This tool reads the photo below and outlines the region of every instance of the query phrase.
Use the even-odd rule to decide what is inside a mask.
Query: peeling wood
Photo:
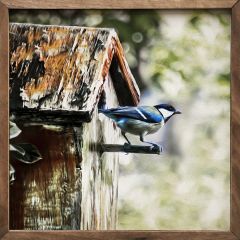
[[[120,129],[117,128],[110,119],[101,114],[100,116],[96,109],[93,114],[92,122],[83,124],[83,140],[82,169],[82,202],[81,229],[86,230],[109,230],[116,229],[117,219],[117,205],[118,185],[119,163],[119,153],[111,153],[103,154],[99,151],[98,146],[100,142],[105,143],[114,142],[118,142],[121,136]],[[105,81],[103,90],[105,94],[104,104],[106,108],[118,107],[118,101],[116,95],[110,76],[109,77],[108,81]]]
[[[117,143],[120,137],[120,131],[111,120],[102,115],[98,114],[97,106],[110,108],[119,106],[119,104],[136,105],[139,100],[139,91],[125,59],[124,54],[114,29],[103,29],[16,24],[10,24],[10,109],[18,123],[29,124],[22,136],[25,140],[36,145],[43,156],[42,160],[31,169],[18,163],[13,163],[17,173],[16,185],[11,188],[10,211],[10,229],[53,230],[62,229],[107,230],[116,228],[117,218],[118,162],[120,154],[111,152],[104,154],[98,149],[99,143]],[[50,129],[42,130],[40,126],[32,126],[32,123],[43,124],[52,124],[63,127],[67,131],[54,133]],[[109,70],[110,68],[116,70],[116,74]],[[19,201],[14,200],[19,196]]]
[[[26,24],[20,24],[12,23],[10,26],[10,111],[16,113],[23,112],[25,116],[29,114],[29,119],[36,120],[35,116],[31,116],[32,109],[39,111],[42,115],[47,114],[51,111],[68,111],[81,112],[80,116],[91,115],[100,97],[106,77],[112,64],[112,58],[116,59],[122,74],[122,78],[113,78],[121,87],[117,89],[119,98],[119,102],[125,105],[137,105],[140,93],[126,61],[121,45],[114,29],[53,26],[49,26]],[[70,122],[65,116],[60,122]],[[120,90],[124,88],[124,92]],[[80,120],[85,121],[84,118]]]
[[[11,161],[16,171],[16,179],[13,185],[9,186],[10,192],[10,201],[9,205],[10,217],[10,229],[41,230],[55,230],[68,229],[75,230],[79,229],[81,218],[81,188],[82,180],[81,176],[82,172],[80,166],[82,160],[77,143],[73,137],[76,132],[82,131],[82,127],[76,128],[63,128],[58,131],[54,131],[38,126],[24,127],[22,133],[15,141],[20,142],[26,141],[36,145],[42,155],[43,159],[37,163],[32,165],[26,165],[18,161]],[[79,138],[82,135],[78,134]]]
[[[97,149],[100,142],[106,143],[118,142],[121,134],[119,129],[115,126],[111,120],[103,115],[99,115],[97,109],[95,109],[91,123],[78,123],[78,127],[58,127],[57,130],[52,130],[51,126],[21,126],[22,133],[18,138],[14,139],[15,143],[24,142],[30,142],[37,146],[44,159],[33,165],[29,166],[17,161],[13,161],[12,163],[16,171],[16,180],[10,187],[10,229],[41,230],[112,230],[116,228],[117,218],[117,202],[119,155],[118,153],[111,153],[103,154]],[[119,105],[113,85],[110,76],[108,75],[103,87],[104,94],[101,101],[101,105],[109,108],[115,107]]]
[[[87,110],[92,108],[93,104],[90,100],[90,96],[93,96],[97,90],[97,82],[102,80],[97,78],[102,69],[104,55],[112,33],[112,29],[101,29],[68,27],[46,26],[39,26],[19,24],[11,24],[10,29],[11,44],[10,47],[10,92],[11,108],[27,108],[59,110]]]

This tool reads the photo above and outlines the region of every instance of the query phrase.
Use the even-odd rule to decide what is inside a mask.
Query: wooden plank
[[[8,30],[8,9],[0,1],[0,12],[1,16],[0,27],[0,71],[1,75],[0,80],[0,111],[1,109],[0,118],[1,123],[0,128],[0,166],[1,164],[0,171],[0,190],[1,188],[0,197],[0,237],[7,232],[8,228],[8,131],[9,127],[8,116],[8,73]]]
[[[97,231],[99,232],[93,231],[71,232],[60,232],[56,231],[48,232],[50,231],[42,232],[21,232],[15,231],[7,234],[3,239],[4,240],[34,239],[48,240],[52,240],[56,239],[61,240],[76,240],[80,239],[89,240],[106,240],[111,239],[122,240],[128,239],[143,240],[141,239],[148,240],[183,240],[238,240],[233,234],[229,232],[213,231],[124,231]]]
[[[50,110],[44,110],[40,111],[36,109],[24,109],[24,112],[22,109],[20,109],[11,111],[11,114],[13,114],[19,123],[24,123],[45,124],[52,124],[66,126],[70,125],[71,126],[77,126],[82,124],[82,122],[88,122],[90,121],[92,117],[89,112],[90,111],[74,111],[54,110],[56,111]]]
[[[99,92],[103,83],[102,71],[105,60],[108,56],[107,51],[111,42],[111,38],[115,31],[108,29],[103,29],[55,26],[49,26],[26,24],[10,24],[10,106],[11,110],[25,109],[52,110],[81,111],[87,111],[91,112],[95,106]]]
[[[119,168],[119,153],[102,153],[98,148],[99,143],[110,143],[112,142],[117,143],[121,137],[120,129],[115,126],[111,120],[103,115],[99,115],[97,109],[96,109],[93,114],[92,122],[83,124],[82,166],[82,199],[81,230],[112,230],[116,229],[117,219],[118,180]],[[107,108],[118,107],[118,101],[116,95],[110,76],[109,75],[104,84],[104,93],[105,98],[104,101]]]
[[[78,122],[91,120],[91,115],[100,97],[104,81],[112,64],[113,55],[115,55],[114,60],[116,58],[114,71],[118,72],[118,65],[120,65],[122,78],[113,78],[114,84],[116,88],[119,101],[121,105],[138,105],[140,93],[126,61],[120,42],[117,37],[116,33],[113,29],[95,28],[53,26],[49,26],[26,24],[16,24],[14,23],[10,25],[10,105],[11,113],[15,114],[18,119],[22,121],[27,120],[36,123],[68,124],[72,122],[75,118]]]
[[[56,1],[46,0],[39,2],[32,0],[27,0],[23,1],[19,0],[2,0],[2,2],[8,6],[8,8],[16,9],[20,8],[33,9],[45,8],[50,9],[63,9],[67,8],[74,9],[137,9],[152,9],[156,8],[161,9],[205,9],[210,8],[214,9],[221,8],[219,9],[226,8],[230,8],[239,0],[167,0],[169,1],[163,0],[143,0],[145,1],[133,0],[132,1],[124,0],[120,1],[116,0],[107,0],[103,1],[95,0],[87,1],[81,0],[75,1],[77,0],[72,0],[66,1],[62,0]]]
[[[240,85],[240,32],[240,2],[234,6],[232,13],[232,34],[231,57],[231,74],[232,78],[231,87],[231,145],[231,212],[230,225],[231,231],[235,234],[240,238],[240,185],[240,147],[239,149],[240,143],[240,91],[239,93]]]
[[[42,155],[42,159],[36,163],[31,165],[27,165],[17,160],[11,159],[11,163],[15,170],[16,179],[9,188],[10,194],[9,208],[10,224],[9,229],[42,230],[79,230],[81,218],[81,170],[80,165],[82,160],[81,156],[81,152],[78,146],[82,143],[76,140],[76,134],[80,135],[82,128],[61,128],[56,131],[40,126],[30,126],[28,127],[21,127],[22,132],[19,136],[11,141],[17,143],[27,142],[35,145]]]

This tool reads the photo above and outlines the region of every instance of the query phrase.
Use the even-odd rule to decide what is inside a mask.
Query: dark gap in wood
[[[100,97],[98,104],[98,109],[105,109],[106,105],[106,94],[104,90],[103,90]]]
[[[120,106],[124,106],[129,105],[135,106],[134,100],[132,95],[130,91],[126,81],[120,69],[118,60],[116,56],[114,55],[112,59],[112,60],[109,71],[112,79],[113,84],[119,103]]]
[[[82,144],[83,140],[82,137],[83,129],[81,124],[81,127],[74,127],[72,128],[73,132],[73,140],[75,147],[76,151],[75,155],[77,160],[76,164],[76,168],[80,170],[82,170],[81,164],[82,162]]]
[[[11,110],[11,114],[15,116],[15,121],[22,123],[44,124],[56,125],[67,126],[81,126],[83,121],[84,122],[89,122],[91,121],[91,117],[89,112],[87,111],[79,111],[57,110],[47,110],[27,109],[19,109],[15,110]]]

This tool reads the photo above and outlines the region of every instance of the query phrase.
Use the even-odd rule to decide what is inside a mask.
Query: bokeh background
[[[128,62],[141,91],[141,105],[153,105],[165,102],[171,103],[184,113],[170,120],[166,126],[158,133],[149,136],[145,139],[164,145],[163,155],[157,156],[136,155],[130,154],[121,156],[120,164],[118,218],[118,229],[210,229],[229,230],[230,219],[230,90],[230,13],[226,11],[195,11],[131,10],[46,10],[11,10],[10,15],[10,22],[25,22],[41,24],[87,26],[96,27],[108,27],[115,28],[123,45]],[[137,137],[129,136],[134,143],[140,143]]]

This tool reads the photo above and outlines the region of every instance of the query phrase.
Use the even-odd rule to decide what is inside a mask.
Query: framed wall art
[[[154,1],[103,1],[57,1],[14,1],[0,0],[1,19],[0,24],[0,75],[1,79],[0,98],[1,119],[0,144],[0,233],[1,239],[207,239],[240,239],[240,211],[239,158],[239,87],[240,63],[239,59],[240,43],[240,4],[238,0]]]

